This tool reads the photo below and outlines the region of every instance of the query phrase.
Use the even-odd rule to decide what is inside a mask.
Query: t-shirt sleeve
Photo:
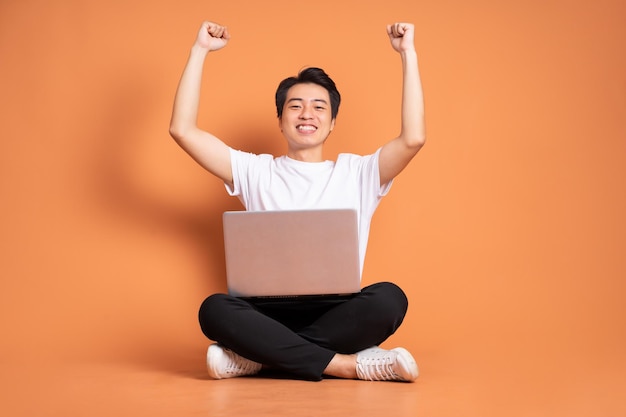
[[[363,157],[361,173],[362,184],[364,190],[367,190],[373,194],[377,199],[379,199],[387,195],[393,183],[393,179],[385,184],[380,184],[379,156],[382,148],[380,148],[373,154]]]
[[[351,176],[358,184],[360,205],[362,213],[372,213],[378,205],[382,198],[387,195],[392,185],[393,180],[385,184],[380,184],[379,161],[380,148],[375,153],[363,156],[359,156],[352,154],[343,154],[343,156],[349,160],[349,169]]]
[[[237,197],[248,210],[251,199],[251,190],[258,190],[261,179],[270,169],[270,165],[273,158],[271,155],[263,154],[259,155],[232,149],[230,149],[232,176],[233,180],[232,186],[225,183],[225,188],[229,195]]]
[[[254,187],[254,182],[258,180],[258,171],[261,158],[257,155],[237,150],[230,148],[232,174],[233,180],[232,186],[225,182],[225,188],[229,195],[237,197],[247,209],[250,195],[250,189]]]
[[[240,170],[242,163],[240,160],[242,159],[240,155],[244,152],[241,152],[230,148],[230,155],[232,175],[233,180],[232,187],[229,183],[224,183],[226,190],[230,196],[241,196],[240,175]]]

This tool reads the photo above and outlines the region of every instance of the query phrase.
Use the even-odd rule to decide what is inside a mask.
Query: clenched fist
[[[414,50],[414,25],[409,23],[395,23],[391,25],[387,25],[387,33],[390,39],[393,49],[399,52]]]
[[[200,29],[196,41],[197,45],[210,51],[215,51],[225,47],[230,38],[230,35],[227,28],[216,23],[204,21]]]

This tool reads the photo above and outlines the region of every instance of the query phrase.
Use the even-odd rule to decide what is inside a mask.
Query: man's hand
[[[413,50],[415,49],[414,44],[414,25],[409,23],[395,23],[391,25],[387,25],[387,33],[390,39],[393,49],[399,52],[403,52]]]
[[[195,44],[209,51],[215,51],[225,47],[230,38],[230,35],[227,28],[216,23],[204,21],[200,29]]]

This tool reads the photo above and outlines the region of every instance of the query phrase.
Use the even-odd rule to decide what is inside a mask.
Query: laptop
[[[360,291],[360,269],[358,243],[357,212],[352,209],[327,209],[319,210],[255,211],[226,211],[223,216],[227,284],[229,295],[247,298],[263,297],[280,298],[334,296],[349,296]]]

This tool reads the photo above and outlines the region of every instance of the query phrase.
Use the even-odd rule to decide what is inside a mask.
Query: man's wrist
[[[402,55],[409,56],[413,55],[416,56],[417,54],[416,49],[414,48],[409,49],[401,50],[400,53]]]
[[[191,49],[191,53],[194,54],[198,54],[205,55],[209,53],[210,51],[209,49],[200,45],[196,43],[195,42]]]

